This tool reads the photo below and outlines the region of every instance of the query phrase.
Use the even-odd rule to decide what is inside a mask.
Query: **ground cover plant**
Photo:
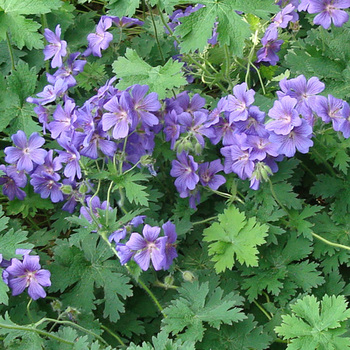
[[[347,303],[350,292],[350,171],[350,104],[350,43],[349,0],[203,0],[198,3],[185,0],[45,0],[0,0],[0,131],[1,135],[0,196],[0,349],[130,349],[189,349],[306,349],[350,349],[350,310]]]

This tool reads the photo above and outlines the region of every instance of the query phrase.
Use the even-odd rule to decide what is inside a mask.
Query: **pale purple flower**
[[[87,207],[83,206],[80,209],[80,214],[84,217],[91,223],[93,222],[93,217],[92,219],[91,214],[98,219],[100,216],[98,209],[102,210],[106,210],[107,208],[107,201],[101,202],[98,196],[90,197],[92,196],[87,196],[85,200],[86,200]],[[111,206],[110,208],[109,206],[109,210],[112,210]]]
[[[91,53],[95,56],[102,57],[101,50],[106,50],[109,46],[109,45],[113,38],[113,35],[107,31],[112,25],[112,19],[107,16],[102,16],[96,28],[96,32],[88,35],[87,40],[88,38],[89,47],[84,53],[85,56],[90,55]]]
[[[230,145],[234,143],[235,142],[235,138],[238,132],[237,126],[236,123],[232,123],[228,120],[229,118],[229,112],[225,112],[224,115],[219,117],[219,121],[214,126],[213,124],[215,135],[211,140],[212,144],[217,144],[221,139],[223,145]]]
[[[246,137],[243,136],[238,139],[236,144],[224,147],[220,149],[221,154],[225,157],[224,166],[224,172],[227,174],[233,172],[235,173],[243,180],[250,178],[254,169],[254,162],[251,156],[252,148],[241,147]]]
[[[141,224],[143,224],[146,217],[145,215],[141,215],[135,217],[129,222],[125,225],[111,234],[108,238],[109,242],[115,241],[113,242],[118,243],[121,242],[119,241],[125,238],[128,232],[134,227],[136,227],[135,228]]]
[[[178,116],[175,110],[171,110],[171,112],[167,113],[164,117],[164,127],[163,131],[165,135],[165,140],[167,141],[171,141],[171,148],[173,151],[175,144],[176,140],[179,138],[180,134],[185,128],[179,124],[178,117]]]
[[[33,256],[25,254],[22,261],[15,258],[11,259],[11,265],[6,268],[7,278],[7,283],[12,290],[12,295],[15,296],[21,294],[28,286],[28,294],[33,300],[37,300],[39,298],[46,298],[46,293],[43,287],[51,286],[50,276],[52,276],[48,270],[42,269],[39,263],[39,256]]]
[[[332,21],[335,27],[340,27],[349,20],[349,15],[345,12],[340,9],[346,9],[350,7],[350,0],[309,0],[309,5],[307,9],[310,14],[318,13],[314,19],[314,24],[320,25],[327,30],[331,25]]]
[[[156,226],[152,228],[150,225],[146,224],[142,230],[143,238],[140,234],[133,232],[129,240],[126,244],[126,247],[133,251],[136,251],[136,254],[132,257],[142,270],[146,271],[149,267],[151,260],[155,270],[161,270],[164,266],[164,260],[166,259],[165,250],[168,237],[158,237],[160,233],[160,228]]]
[[[269,110],[268,114],[273,120],[269,122],[266,126],[267,130],[275,132],[276,134],[285,135],[289,134],[292,129],[297,126],[301,125],[302,121],[295,107],[297,103],[297,100],[288,96],[284,96],[281,100],[276,100],[273,107]]]
[[[238,131],[238,132],[247,134],[248,135],[255,135],[263,137],[266,136],[267,132],[265,128],[264,122],[265,118],[265,113],[260,110],[257,106],[251,106],[248,110],[248,117],[246,120],[242,121],[235,122],[235,125]]]
[[[53,113],[53,121],[49,123],[49,129],[51,133],[51,138],[56,139],[63,134],[68,134],[74,130],[74,124],[77,118],[77,117],[74,111],[75,109],[75,103],[70,99],[66,99],[66,101],[63,108],[58,104],[55,111]]]
[[[0,165],[0,170],[6,174],[0,177],[0,185],[2,185],[2,190],[3,194],[7,196],[11,201],[16,197],[21,200],[22,200],[26,197],[26,193],[19,187],[25,187],[27,182],[27,177],[24,171],[18,171],[15,166],[10,166]]]
[[[248,108],[254,101],[255,90],[250,89],[247,91],[247,83],[241,83],[243,84],[236,85],[233,89],[234,95],[228,95],[226,109],[226,111],[230,112],[229,119],[230,123],[238,121],[245,121],[248,117]]]
[[[341,126],[340,130],[343,134],[344,138],[349,138],[350,136],[350,108],[348,103],[344,101],[342,112],[343,116],[343,122]]]
[[[123,17],[121,18],[113,16],[109,16],[112,20],[114,24],[118,27],[123,28],[128,28],[135,25],[141,26],[145,23],[143,21],[133,18],[127,17]]]
[[[173,261],[178,255],[176,249],[176,244],[175,244],[177,237],[176,230],[176,226],[168,220],[166,223],[162,225],[162,228],[164,232],[164,234],[167,239],[167,241],[165,247],[165,258],[163,264],[163,269],[167,271],[170,267]]]
[[[40,148],[45,142],[44,138],[40,137],[38,133],[34,133],[30,136],[28,141],[25,133],[21,129],[15,134],[11,137],[16,147],[6,147],[4,151],[6,155],[5,161],[11,164],[16,164],[18,171],[24,170],[28,172],[33,171],[33,164],[43,164],[47,151]]]
[[[283,40],[277,40],[278,33],[277,32],[267,32],[261,40],[263,47],[257,51],[257,62],[266,62],[271,64],[272,65],[276,65],[276,64],[279,60],[279,58],[277,54],[280,50],[282,43],[283,45]]]
[[[70,142],[68,138],[61,138],[57,140],[60,145],[65,151],[57,150],[58,155],[58,161],[62,163],[66,163],[64,171],[64,175],[72,181],[77,177],[79,179],[82,177],[80,163],[79,165],[80,155],[75,145],[71,142]]]
[[[252,148],[252,150],[250,154],[251,159],[261,161],[265,159],[268,155],[272,157],[277,157],[279,154],[278,149],[278,145],[275,144],[271,142],[268,138],[269,135],[267,133],[266,137],[262,137],[251,135],[248,136],[242,146],[244,148]]]
[[[45,56],[45,61],[53,57],[51,64],[52,68],[60,67],[62,64],[62,57],[66,56],[67,52],[66,47],[67,49],[67,42],[60,39],[61,34],[61,30],[60,25],[57,25],[55,29],[55,33],[49,29],[45,28],[44,35],[49,44],[44,48],[43,52]]]
[[[199,172],[199,177],[200,181],[203,186],[207,186],[213,190],[217,190],[220,186],[226,182],[226,180],[224,176],[220,175],[216,175],[218,172],[223,170],[224,168],[221,163],[220,159],[218,159],[211,162],[206,162],[199,165],[198,174]]]
[[[107,131],[113,128],[112,134],[114,139],[119,139],[124,138],[128,135],[130,127],[133,127],[137,122],[133,110],[133,105],[131,97],[129,93],[123,90],[119,98],[117,96],[113,96],[108,102],[103,105],[104,109],[112,113],[104,113],[102,117],[102,125],[103,131]]]
[[[272,132],[270,136],[270,141],[275,144],[279,146],[278,151],[279,153],[288,157],[293,157],[297,150],[301,153],[305,154],[309,152],[309,148],[313,146],[313,141],[311,140],[312,134],[312,127],[304,120],[302,120],[302,124],[293,128],[289,134],[285,135],[278,135]]]
[[[178,178],[175,181],[175,185],[179,193],[183,192],[187,190],[192,190],[197,186],[195,185],[199,182],[199,178],[196,172],[198,168],[198,164],[194,161],[193,157],[189,155],[183,151],[182,153],[177,155],[178,160],[172,160],[172,168],[170,172],[170,176]]]
[[[336,129],[339,129],[343,116],[342,111],[343,103],[344,101],[336,98],[329,94],[327,98],[321,95],[316,103],[312,103],[312,108],[321,119],[326,123],[332,121],[333,125]]]
[[[43,171],[44,172],[53,176],[57,182],[60,178],[60,177],[56,172],[60,170],[62,166],[58,158],[53,159],[53,150],[49,150],[46,155],[43,164],[38,166],[34,171],[33,174],[41,175]]]
[[[148,85],[139,85],[137,84],[132,87],[131,93],[133,106],[134,110],[144,126],[151,127],[158,124],[159,120],[157,116],[151,112],[157,112],[161,108],[161,104],[158,99],[158,93],[152,92],[146,96],[146,94],[149,89]]]
[[[34,189],[34,192],[40,194],[41,198],[46,198],[50,197],[51,201],[54,203],[56,203],[63,200],[63,195],[61,191],[61,184],[58,183],[59,177],[58,173],[53,175],[43,172],[40,174],[32,174],[30,182]]]

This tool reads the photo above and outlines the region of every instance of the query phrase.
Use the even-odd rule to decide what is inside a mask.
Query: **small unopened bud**
[[[62,303],[57,299],[54,300],[50,303],[53,310],[53,311],[60,312],[62,307]]]
[[[79,193],[84,194],[88,192],[88,188],[86,184],[84,183],[80,185],[79,188]]]
[[[165,277],[164,280],[164,284],[167,289],[168,286],[168,289],[171,285],[172,287],[174,283],[174,277],[171,275],[169,275]]]
[[[70,195],[73,191],[72,186],[68,185],[62,185],[61,188],[60,188],[63,194]]]
[[[194,150],[195,148],[195,153],[198,155],[200,155],[202,151],[202,146],[197,142],[195,145]]]
[[[194,283],[192,282],[196,279],[193,273],[187,270],[183,272],[182,271],[182,276],[184,280],[189,282]]]

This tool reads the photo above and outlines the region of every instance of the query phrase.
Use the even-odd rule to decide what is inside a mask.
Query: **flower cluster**
[[[15,254],[24,256],[22,260],[13,257],[10,261],[4,259],[0,253],[0,266],[5,268],[2,273],[2,280],[11,288],[13,296],[20,295],[27,287],[29,296],[34,300],[46,297],[46,293],[43,287],[47,287],[51,285],[50,277],[51,275],[49,271],[41,268],[39,261],[40,260],[39,256],[35,256],[29,255],[31,250],[17,249]]]

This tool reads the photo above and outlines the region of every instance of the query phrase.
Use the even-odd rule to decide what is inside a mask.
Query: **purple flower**
[[[107,201],[101,202],[98,196],[90,197],[92,196],[87,196],[86,198],[87,208],[83,206],[80,209],[80,214],[84,217],[91,223],[93,222],[93,217],[92,219],[91,214],[97,218],[101,217],[100,216],[97,209],[106,210],[107,208]],[[112,210],[111,206],[108,210]]]
[[[246,138],[242,136],[238,139],[236,144],[229,146],[222,147],[220,151],[225,158],[224,165],[224,172],[227,174],[233,172],[237,174],[243,181],[247,178],[250,178],[254,169],[254,162],[251,156],[252,148],[247,148],[242,146]]]
[[[55,85],[49,85],[45,86],[43,91],[37,94],[40,98],[35,98],[29,97],[25,100],[29,103],[34,103],[38,105],[44,105],[52,102],[56,100],[56,98],[62,96],[64,93],[68,88],[67,84],[65,83],[64,79],[57,79],[54,84]]]
[[[144,219],[147,217],[145,215],[141,215],[133,218],[129,223],[125,225],[121,228],[113,232],[109,237],[109,242],[115,241],[113,242],[118,243],[119,243],[119,241],[125,238],[127,233],[134,227],[136,227],[144,223]]]
[[[133,105],[131,97],[127,91],[123,91],[118,100],[118,96],[113,96],[108,102],[104,104],[103,108],[112,113],[104,113],[102,117],[102,125],[103,131],[107,131],[113,128],[113,133],[112,131],[113,138],[118,139],[124,138],[128,135],[130,126],[133,127],[136,123],[133,111]]]
[[[175,247],[176,247],[175,243],[177,238],[176,230],[176,226],[168,220],[166,223],[162,225],[162,228],[164,232],[164,234],[167,239],[167,241],[165,247],[165,259],[163,263],[163,269],[167,271],[170,267],[173,261],[178,255]]]
[[[39,298],[46,298],[46,293],[43,287],[51,286],[50,276],[52,276],[48,270],[42,269],[39,263],[39,256],[32,256],[25,254],[22,261],[15,258],[11,259],[11,265],[5,270],[8,275],[7,278],[7,283],[12,290],[12,295],[15,296],[21,294],[28,286],[28,294],[33,300],[37,300]]]
[[[30,183],[34,188],[34,192],[40,194],[41,198],[47,198],[50,196],[51,202],[55,203],[63,200],[63,195],[61,191],[61,185],[57,182],[59,178],[59,174],[54,174],[55,176],[49,174],[44,172],[39,175],[37,174],[33,174]]]
[[[173,151],[175,144],[176,140],[178,139],[181,131],[183,131],[184,127],[179,125],[178,116],[175,110],[172,110],[172,111],[166,114],[164,118],[164,126],[163,133],[164,131],[166,141],[171,141],[171,148]]]
[[[233,89],[234,96],[228,95],[227,105],[226,107],[226,111],[230,112],[229,119],[230,123],[238,121],[245,121],[248,117],[248,108],[254,101],[255,91],[251,89],[247,91],[247,83],[241,83],[243,84],[236,85]]]
[[[102,57],[101,50],[104,50],[108,48],[110,43],[113,39],[113,35],[107,31],[112,25],[112,19],[107,16],[102,16],[96,28],[96,32],[89,34],[87,38],[89,45],[88,49],[84,53],[85,57],[92,53],[95,56]]]
[[[55,29],[55,33],[45,27],[44,35],[49,44],[44,48],[43,52],[46,60],[51,59],[49,58],[54,57],[50,64],[52,68],[60,67],[62,64],[62,57],[66,56],[67,52],[66,49],[67,45],[66,41],[60,39],[61,34],[61,30],[60,25],[57,25]]]
[[[345,9],[350,7],[350,0],[309,0],[309,5],[307,9],[310,14],[318,13],[314,19],[314,24],[320,25],[327,30],[331,25],[331,21],[336,27],[340,27],[349,20],[349,15],[344,11],[339,9]]]
[[[248,117],[245,121],[241,121],[235,122],[235,126],[237,127],[238,132],[247,134],[248,135],[255,135],[263,137],[266,136],[267,132],[265,128],[264,122],[265,118],[265,113],[260,110],[257,106],[251,106],[248,110]]]
[[[137,25],[141,26],[145,23],[144,22],[134,18],[126,17],[118,18],[120,17],[111,16],[110,17],[115,25],[118,27],[123,28],[128,28],[132,26]]]
[[[158,124],[159,120],[157,116],[152,112],[156,112],[161,108],[161,104],[158,100],[158,93],[153,92],[145,96],[149,89],[148,85],[139,85],[137,84],[133,86],[131,93],[132,97],[133,107],[137,115],[145,126],[151,127]]]
[[[30,136],[28,141],[25,133],[21,130],[20,130],[11,137],[14,143],[18,147],[6,147],[4,151],[6,155],[5,161],[11,164],[17,163],[16,164],[18,171],[24,170],[28,172],[33,171],[33,163],[38,164],[43,164],[47,151],[39,148],[45,143],[44,138],[40,137],[38,133],[34,133]]]
[[[293,157],[297,149],[301,153],[305,154],[308,153],[310,147],[313,146],[313,141],[311,140],[312,132],[312,127],[303,119],[301,125],[294,127],[289,134],[285,135],[278,135],[274,133],[271,133],[270,140],[273,144],[277,144],[279,146],[278,151],[279,153],[288,157]]]
[[[168,237],[158,237],[160,232],[160,228],[156,226],[152,228],[150,225],[146,224],[143,229],[142,233],[143,237],[137,233],[132,233],[130,238],[128,242],[126,243],[126,247],[133,251],[137,251],[133,258],[137,264],[141,267],[142,270],[146,271],[149,267],[151,260],[155,270],[161,270],[164,266],[164,260],[166,259],[165,250]]]
[[[309,120],[312,118],[313,112],[311,106],[316,106],[321,96],[315,96],[324,90],[325,84],[319,81],[318,77],[312,77],[307,81],[303,74],[293,79],[288,80],[284,79],[280,82],[280,86],[283,92],[277,92],[279,99],[283,98],[285,96],[289,96],[293,98],[297,99],[298,102],[296,106],[296,110],[305,118]]]
[[[179,193],[184,192],[188,189],[188,190],[192,190],[197,186],[195,185],[199,182],[199,178],[196,172],[198,168],[198,164],[194,161],[193,157],[184,152],[177,155],[178,160],[172,160],[172,168],[170,174],[173,177],[178,177],[175,181],[175,185]]]
[[[49,150],[44,160],[43,164],[38,166],[33,173],[34,174],[41,175],[43,171],[44,172],[48,174],[53,176],[56,180],[57,182],[60,178],[60,177],[56,172],[62,168],[62,166],[58,158],[56,157],[53,161],[53,150]]]
[[[0,185],[3,185],[2,190],[4,195],[8,196],[9,199],[12,200],[16,197],[21,200],[22,200],[26,197],[26,193],[18,187],[25,187],[27,182],[27,178],[26,174],[22,171],[18,172],[15,166],[11,166],[5,167],[5,165],[0,165],[0,169],[6,174],[0,177]]]
[[[343,134],[344,138],[349,138],[350,136],[350,108],[348,103],[344,101],[342,112],[343,116],[343,122],[341,126],[340,130]]]
[[[276,134],[285,135],[289,134],[292,129],[296,126],[300,126],[302,121],[299,116],[299,114],[296,110],[295,107],[297,103],[297,100],[288,96],[286,96],[279,100],[275,101],[273,108],[270,109],[268,113],[269,116],[274,119],[266,125],[266,129],[270,131],[274,131]]]
[[[321,96],[320,97],[317,104],[312,104],[312,108],[321,119],[326,123],[332,121],[333,127],[336,131],[339,131],[342,123],[343,114],[342,113],[342,109],[344,101],[336,98],[331,95],[328,95],[328,98]]]
[[[74,126],[73,125],[77,118],[74,112],[75,107],[75,103],[70,99],[67,98],[63,109],[61,105],[57,105],[56,109],[53,114],[53,121],[49,123],[49,129],[51,133],[51,137],[54,139],[58,138],[62,134],[68,133],[74,130]]]
[[[277,32],[267,32],[261,40],[263,47],[257,51],[257,62],[267,62],[271,64],[272,65],[276,65],[276,64],[279,60],[279,58],[277,54],[280,50],[281,45],[283,44],[283,40],[277,40],[278,33]]]
[[[215,174],[224,169],[221,163],[220,159],[218,159],[211,162],[206,162],[199,165],[199,171],[198,169],[200,181],[203,186],[207,186],[214,190],[217,190],[220,186],[226,182],[226,180],[224,176]]]
[[[294,13],[295,7],[291,4],[289,4],[283,8],[280,12],[278,12],[272,20],[272,22],[269,27],[269,29],[276,28],[286,28],[288,24],[290,21],[295,22],[298,18],[298,14]]]

